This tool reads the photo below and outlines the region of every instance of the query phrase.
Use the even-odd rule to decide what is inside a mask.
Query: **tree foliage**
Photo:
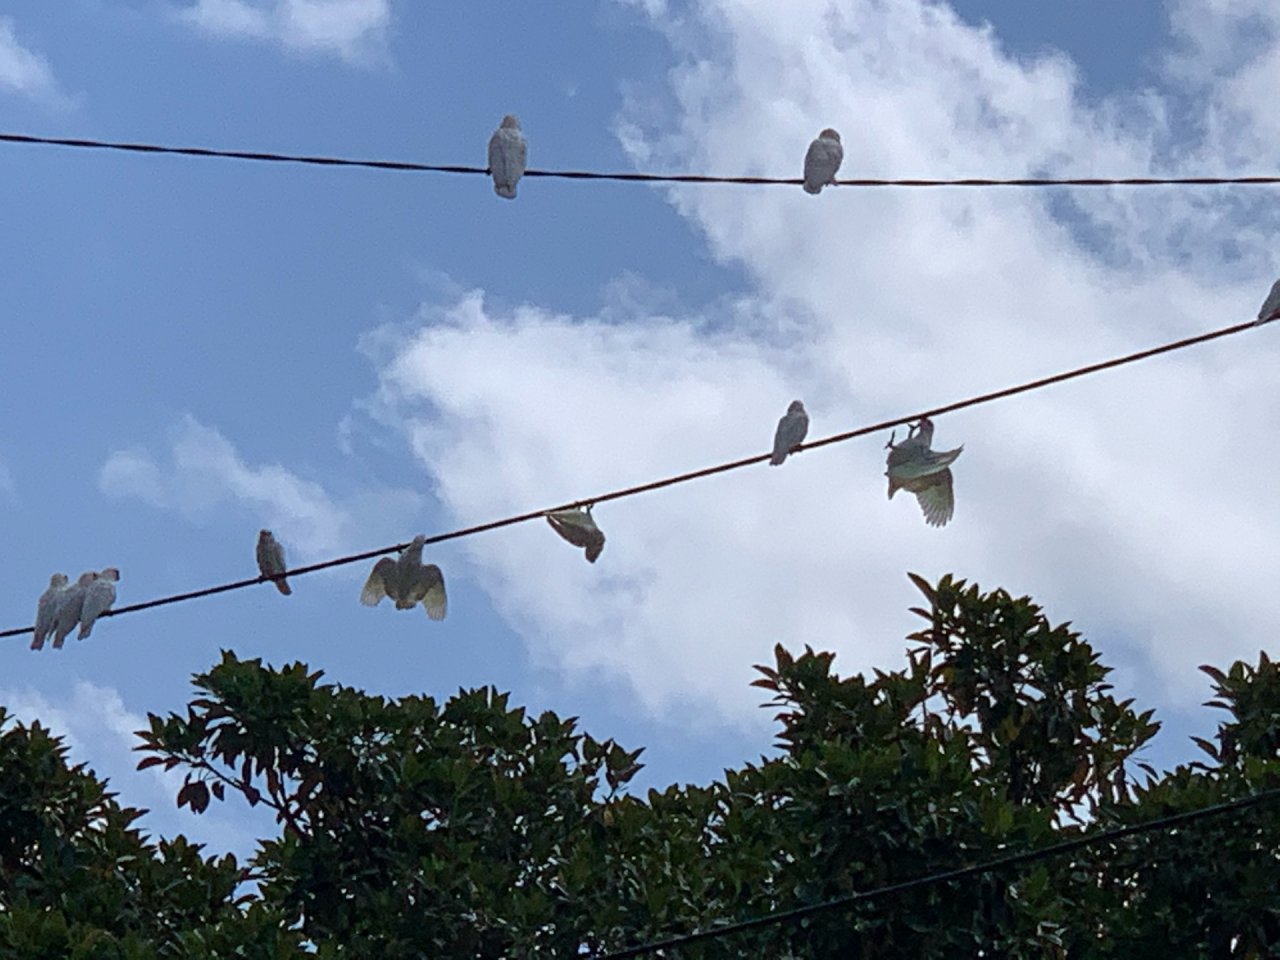
[[[132,825],[144,811],[120,806],[102,783],[81,765],[68,767],[65,747],[42,726],[15,724],[0,707],[0,712],[0,837],[0,956],[56,960],[67,958],[148,960],[159,957],[224,957],[269,958],[295,956],[298,940],[263,903],[236,899],[243,872],[232,856],[207,859],[182,837],[150,845]]]
[[[1138,757],[1159,726],[1151,712],[1114,697],[1098,654],[1068,624],[1052,625],[1034,602],[945,577],[934,585],[913,577],[925,600],[903,670],[839,677],[829,652],[777,650],[757,681],[779,723],[775,752],[705,785],[630,792],[641,751],[598,740],[553,713],[531,716],[490,687],[460,692],[442,704],[424,696],[390,700],[329,683],[302,663],[275,669],[230,654],[195,681],[198,692],[183,715],[153,716],[141,737],[142,763],[184,770],[177,802],[195,812],[234,798],[274,809],[280,827],[243,870],[231,857],[207,859],[181,838],[151,846],[131,826],[139,811],[123,808],[40,727],[11,726],[0,737],[0,946],[24,956],[574,957],[732,922],[841,896],[1280,786],[1280,669],[1267,658],[1206,671],[1223,717],[1212,739],[1197,739],[1205,758],[1159,774]],[[1270,957],[1280,952],[1280,803],[1092,847],[1025,866],[686,946],[681,958],[978,956],[1019,957]]]

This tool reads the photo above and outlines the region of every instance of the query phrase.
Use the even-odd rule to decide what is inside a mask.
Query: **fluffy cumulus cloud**
[[[181,17],[190,24],[212,35],[272,41],[292,51],[331,54],[352,62],[366,62],[383,57],[391,17],[390,0],[196,0],[195,4],[182,8]]]
[[[0,92],[7,91],[45,102],[58,103],[64,100],[47,59],[22,44],[13,18],[0,15]]]
[[[1272,594],[1280,526],[1270,488],[1280,459],[1280,396],[1274,388],[1280,324],[1183,353],[938,419],[938,446],[966,445],[956,467],[956,519],[944,530],[926,528],[909,496],[886,502],[882,436],[801,454],[776,470],[763,465],[596,508],[609,542],[594,568],[538,523],[467,542],[477,577],[538,656],[573,676],[624,679],[651,709],[762,723],[746,681],[777,641],[838,649],[843,670],[899,663],[916,595],[903,574],[955,574],[1034,596],[1093,638],[1139,696],[1183,705],[1204,691],[1195,664],[1254,654],[1276,634]],[[1276,274],[1270,239],[1280,208],[1264,191],[1099,191],[1086,195],[1025,191],[909,191],[682,188],[667,195],[720,259],[745,268],[750,288],[725,318],[614,308],[597,317],[568,317],[534,306],[495,311],[478,292],[427,310],[414,336],[386,349],[380,396],[460,523],[472,523],[766,450],[788,400],[805,399],[817,437],[1252,317]],[[663,87],[635,93],[618,130],[639,165],[731,173],[796,175],[807,141],[828,125],[845,134],[845,175],[928,176],[1257,171],[1276,167],[1273,98],[1280,54],[1274,30],[1255,32],[1247,50],[1226,42],[1244,21],[1275,27],[1280,15],[1258,2],[1177,3],[1167,65],[1155,86],[1100,101],[1080,98],[1074,66],[1062,56],[1012,57],[990,29],[968,26],[941,3],[916,1],[701,0],[671,20],[662,4],[642,4],[668,34],[677,63]]]
[[[311,562],[370,542],[379,535],[395,538],[390,526],[421,510],[421,498],[411,491],[374,488],[343,498],[334,496],[318,483],[302,478],[280,464],[250,465],[221,432],[188,416],[173,433],[167,456],[156,456],[142,448],[113,450],[99,472],[99,488],[108,496],[139,499],[161,509],[175,510],[196,521],[229,507],[251,511],[298,553],[290,555],[290,562]]]

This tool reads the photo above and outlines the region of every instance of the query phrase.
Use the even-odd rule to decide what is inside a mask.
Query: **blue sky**
[[[311,168],[0,145],[0,297],[9,315],[0,457],[0,520],[12,562],[0,589],[7,627],[27,624],[50,572],[119,566],[121,604],[251,575],[257,528],[272,527],[296,564],[392,543],[763,450],[790,398],[805,398],[817,436],[1251,316],[1275,276],[1267,243],[1280,210],[1271,193],[902,194],[528,181],[505,203],[483,178]],[[644,786],[710,778],[769,749],[770,727],[747,681],[777,641],[838,649],[843,671],[899,665],[914,596],[903,572],[954,573],[1035,597],[1099,645],[1122,687],[1169,722],[1151,758],[1164,763],[1191,756],[1183,735],[1212,727],[1196,663],[1252,655],[1275,634],[1264,555],[1280,531],[1265,480],[1278,448],[1224,485],[1215,466],[1252,439],[1242,405],[1273,427],[1268,330],[1181,358],[944,419],[938,443],[964,442],[954,523],[926,530],[912,504],[884,501],[880,443],[843,447],[599,509],[610,543],[594,568],[536,524],[430,550],[449,580],[446,623],[357,604],[363,565],[300,579],[287,599],[268,586],[103,622],[89,642],[36,656],[19,641],[0,648],[0,702],[49,721],[133,803],[154,808],[148,825],[245,851],[258,821],[230,803],[197,820],[172,810],[172,781],[131,771],[129,732],[146,712],[179,708],[222,647],[279,664],[302,658],[335,681],[390,695],[495,684],[529,707],[580,716],[594,734],[647,748]],[[521,116],[534,167],[796,174],[808,140],[827,124],[845,134],[845,173],[881,176],[1274,172],[1278,16],[1265,2],[1076,3],[1068,14],[1022,3],[795,0],[784,17],[769,0],[426,4],[395,0],[16,0],[0,15],[0,130],[475,165],[503,113]]]

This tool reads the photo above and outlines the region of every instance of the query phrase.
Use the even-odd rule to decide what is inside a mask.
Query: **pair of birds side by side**
[[[111,607],[116,598],[115,584],[120,578],[120,571],[112,566],[99,571],[89,571],[82,573],[75,583],[69,585],[69,579],[64,573],[55,573],[50,578],[49,586],[39,598],[33,640],[30,649],[41,650],[47,638],[53,637],[52,648],[61,649],[66,638],[78,623],[80,628],[76,637],[82,640],[90,636],[96,620]]]
[[[934,526],[943,526],[952,518],[954,511],[954,493],[950,466],[963,450],[963,446],[950,451],[932,451],[931,445],[934,428],[932,421],[925,417],[910,427],[908,437],[900,444],[893,444],[895,434],[891,434],[886,475],[889,479],[888,496],[890,500],[899,488],[915,494],[928,524]],[[791,403],[776,428],[770,465],[779,465],[804,442],[809,426],[809,418],[802,402],[798,400]]]
[[[517,116],[507,114],[488,142],[488,170],[493,180],[495,193],[499,196],[508,199],[516,199],[518,182],[525,173],[527,165],[528,146]],[[843,159],[843,149],[839,133],[827,127],[811,143],[805,155],[803,170],[803,189],[810,194],[819,194],[824,186],[834,183]]]

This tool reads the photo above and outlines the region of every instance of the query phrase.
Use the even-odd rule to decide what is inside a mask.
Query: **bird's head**
[[[86,586],[90,584],[98,578],[99,574],[94,571],[89,571],[82,573],[78,579],[77,584],[81,586]]]
[[[805,413],[805,408],[803,402],[799,400],[793,400],[790,404],[787,410],[788,414],[798,414]]]
[[[61,573],[56,573],[50,576],[49,586],[53,588],[60,588],[65,586],[69,581],[68,575]]]
[[[273,535],[271,531],[266,529],[261,529],[259,533],[259,540],[264,541],[268,541],[273,539]]]
[[[98,578],[115,582],[120,581],[120,572],[118,568],[110,567],[104,569],[97,574]]]
[[[930,444],[934,430],[934,423],[927,417],[921,417],[919,421],[914,425],[914,429],[926,444]]]
[[[833,140],[839,144],[841,140],[839,133],[835,130],[831,128],[827,128],[822,130],[819,136],[820,138]]]
[[[519,119],[514,115],[507,114],[503,119],[501,123],[501,127],[507,129],[513,129],[517,130],[521,129]]]

